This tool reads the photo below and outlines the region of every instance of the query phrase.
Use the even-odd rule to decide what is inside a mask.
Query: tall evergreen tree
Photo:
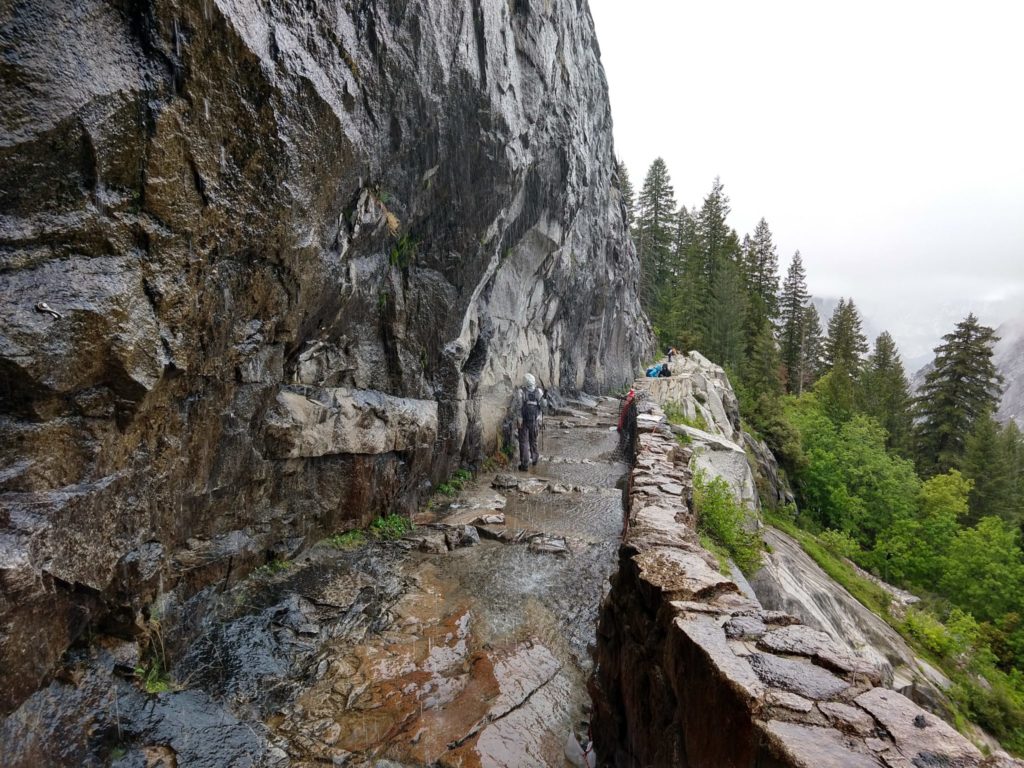
[[[673,189],[665,162],[660,156],[653,161],[647,173],[638,201],[634,236],[641,267],[640,291],[642,304],[649,314],[656,328],[660,328],[664,320],[664,313],[669,297],[665,295],[665,287],[672,282],[674,247],[677,234],[676,221],[676,206]]]
[[[707,285],[711,285],[717,267],[724,261],[735,258],[738,247],[735,236],[727,224],[727,218],[730,211],[729,199],[720,178],[716,177],[711,190],[704,200],[697,217],[697,233]]]
[[[867,414],[874,417],[888,432],[886,444],[889,449],[907,455],[910,450],[910,438],[912,427],[909,387],[902,363],[892,336],[887,332],[883,332],[876,339],[863,376],[862,387],[862,403]]]
[[[989,414],[977,419],[974,429],[965,441],[963,457],[961,463],[964,475],[975,482],[969,496],[969,514],[967,523],[972,526],[986,516],[997,516],[1008,522],[1017,524],[1016,514],[1017,510],[1016,479],[1007,441],[1002,437],[1000,425]]]
[[[856,379],[863,368],[864,358],[868,351],[867,339],[863,332],[861,319],[852,299],[848,301],[841,298],[828,323],[828,337],[825,342],[825,355],[826,365],[831,369],[841,366],[843,370]]]
[[[804,307],[801,334],[801,341],[799,361],[799,366],[796,374],[797,380],[796,394],[799,395],[813,388],[822,372],[824,364],[824,344],[818,311],[813,305],[809,304]]]
[[[780,315],[780,351],[786,382],[787,391],[792,393],[800,390],[803,370],[803,351],[805,316],[805,307],[809,299],[806,283],[806,276],[799,250],[797,250],[788,269],[779,299]]]
[[[967,439],[979,420],[991,415],[1000,400],[1002,380],[992,361],[993,347],[997,339],[992,328],[981,325],[972,313],[943,338],[943,343],[936,347],[934,369],[928,373],[915,404],[917,427],[917,459],[922,472],[929,475],[940,473],[960,465]]]
[[[746,238],[744,244],[744,255],[745,269],[752,298],[752,306],[773,321],[777,319],[779,311],[778,300],[779,283],[777,250],[769,226],[763,217],[756,226],[752,237]]]
[[[709,357],[731,371],[738,371],[743,359],[746,345],[744,331],[747,308],[747,293],[743,281],[736,264],[724,258],[714,272],[711,293],[713,309],[706,322],[705,352]]]
[[[687,348],[694,349],[701,348],[703,341],[703,321],[706,306],[710,303],[710,287],[705,285],[699,253],[697,230],[697,215],[695,210],[687,210],[685,205],[678,210],[674,261],[679,267],[679,275],[674,287],[671,305],[671,323],[673,339],[670,343],[680,344]]]
[[[627,224],[632,231],[635,212],[635,193],[626,165],[621,161],[617,161],[616,166],[616,174],[618,178],[620,191],[625,208]]]
[[[771,326],[765,322],[761,327],[744,359],[740,369],[742,383],[753,398],[765,395],[776,398],[782,393],[781,361],[777,344]]]

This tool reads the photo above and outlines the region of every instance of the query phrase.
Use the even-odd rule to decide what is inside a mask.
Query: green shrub
[[[1020,672],[1016,670],[1009,675],[993,668],[985,671],[984,681],[968,673],[955,674],[955,684],[950,691],[951,698],[974,722],[999,739],[1004,748],[1018,755],[1024,753],[1024,681]]]
[[[715,555],[719,562],[721,572],[727,576],[732,576],[732,569],[730,566],[731,553],[713,539],[704,533],[699,533],[699,540],[702,547]]]
[[[818,537],[823,546],[830,551],[840,557],[852,559],[863,552],[856,540],[846,532],[833,529],[826,529]]]
[[[902,629],[938,658],[952,657],[957,652],[957,643],[945,626],[929,613],[913,608],[909,608],[904,619]]]
[[[728,483],[721,478],[708,479],[704,471],[698,470],[693,476],[693,495],[694,509],[697,519],[698,530],[724,548],[744,573],[751,573],[760,566],[763,546],[757,534],[747,529],[748,511],[736,501]]]
[[[412,529],[411,521],[407,518],[397,514],[389,514],[389,515],[375,519],[370,527],[370,531],[375,537],[388,540],[394,540],[400,538]]]

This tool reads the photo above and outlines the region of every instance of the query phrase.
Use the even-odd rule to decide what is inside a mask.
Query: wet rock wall
[[[987,757],[946,723],[897,692],[881,687],[882,672],[819,631],[782,612],[765,610],[724,573],[715,557],[700,546],[691,505],[690,447],[678,444],[658,407],[648,400],[638,410],[636,459],[631,473],[627,529],[621,546],[619,567],[601,611],[591,691],[595,705],[592,730],[597,750],[605,764],[623,768],[667,766],[709,768],[894,768],[898,766],[1021,766],[1003,753]]]
[[[7,713],[50,675],[62,653],[88,631],[129,636],[138,631],[154,598],[227,583],[268,558],[293,553],[327,531],[365,523],[379,512],[408,510],[458,463],[490,450],[513,384],[529,369],[550,388],[598,390],[627,383],[651,339],[636,299],[637,261],[626,232],[612,154],[610,110],[593,27],[585,1],[509,2],[502,0],[295,3],[289,0],[15,0],[0,9],[0,365],[0,713]]]

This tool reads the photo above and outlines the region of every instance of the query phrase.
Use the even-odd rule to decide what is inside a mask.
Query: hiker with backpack
[[[518,391],[518,397],[521,401],[518,413],[518,434],[520,461],[519,467],[520,471],[527,471],[531,465],[536,465],[539,459],[537,442],[543,419],[544,391],[537,385],[535,377],[528,372],[524,378],[524,386]]]

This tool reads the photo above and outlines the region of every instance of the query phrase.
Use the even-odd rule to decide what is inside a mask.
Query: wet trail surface
[[[541,462],[529,472],[483,472],[454,497],[418,515],[416,530],[400,542],[374,542],[352,553],[319,546],[283,573],[263,577],[226,597],[218,618],[176,665],[176,677],[223,699],[237,716],[266,728],[268,764],[378,766],[563,766],[570,733],[586,737],[589,703],[586,686],[598,607],[615,562],[623,515],[620,483],[627,469],[618,451],[615,400],[579,402],[548,416]]]

